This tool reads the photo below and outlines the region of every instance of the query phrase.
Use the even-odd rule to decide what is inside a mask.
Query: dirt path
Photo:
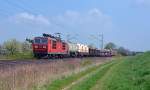
[[[77,80],[73,82],[69,85],[62,89],[63,90],[70,90],[71,87],[77,84],[86,79],[93,74],[96,73],[99,68],[97,68],[97,69],[89,73]],[[102,62],[96,65],[96,66],[100,65],[104,63],[105,63],[107,62]],[[102,68],[104,68],[103,66]]]
[[[111,67],[110,68],[105,74],[102,78],[97,81],[97,85],[96,83],[90,90],[101,90],[103,79],[106,79],[104,78],[108,77],[108,75],[109,75],[114,72],[112,72],[113,70],[112,69],[117,65],[121,64],[119,63],[118,63],[116,64]]]
[[[69,85],[63,89],[61,90],[68,90],[74,85],[75,85],[85,79],[89,77],[87,76],[91,76],[88,74],[84,76],[76,81],[73,82]]]

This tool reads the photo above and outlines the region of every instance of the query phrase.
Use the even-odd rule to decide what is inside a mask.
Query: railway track
[[[107,57],[87,57],[85,58],[72,58],[58,59],[43,59],[35,60],[37,59],[33,60],[0,60],[0,70],[3,66],[3,68],[6,67],[10,67],[11,65],[11,67],[20,65],[35,64],[42,64],[56,62],[65,61],[63,62],[78,60],[104,60],[109,58]]]

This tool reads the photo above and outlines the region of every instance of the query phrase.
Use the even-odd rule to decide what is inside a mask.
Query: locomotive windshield
[[[48,40],[47,38],[35,38],[34,43],[37,44],[47,44]]]

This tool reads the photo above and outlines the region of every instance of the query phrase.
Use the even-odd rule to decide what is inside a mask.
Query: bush
[[[10,59],[32,59],[33,57],[32,47],[31,44],[25,41],[26,42],[20,42],[15,39],[10,39],[12,40],[9,40],[3,43],[3,44],[0,48],[0,53],[5,52],[5,54],[3,54],[4,57]]]
[[[20,48],[20,43],[15,39],[11,39],[13,40],[9,40],[5,42],[4,43],[3,45],[6,50],[7,51],[9,55],[14,55],[14,54],[19,52]]]

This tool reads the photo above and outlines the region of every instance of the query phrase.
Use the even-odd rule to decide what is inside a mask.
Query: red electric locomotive
[[[62,41],[60,37],[56,37],[49,34],[43,34],[43,37],[35,37],[32,43],[33,51],[35,57],[40,58],[45,56],[52,57],[52,58],[55,57],[64,57],[68,55],[68,44],[63,41]]]

